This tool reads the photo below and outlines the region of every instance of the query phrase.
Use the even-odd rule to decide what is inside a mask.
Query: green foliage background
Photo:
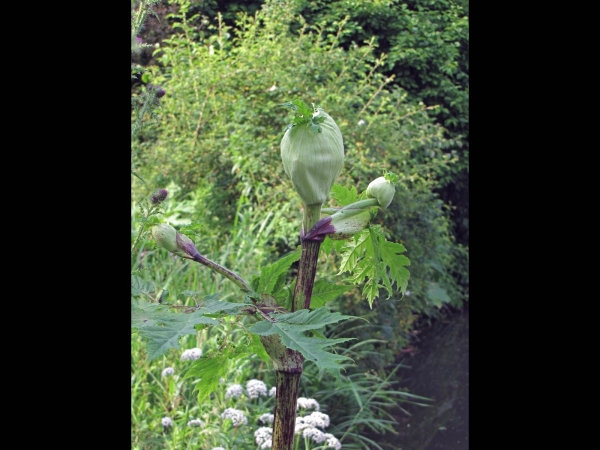
[[[358,288],[327,306],[369,320],[368,326],[352,328],[352,336],[363,340],[374,338],[371,356],[363,363],[382,367],[391,363],[408,338],[408,333],[417,317],[435,316],[448,307],[460,307],[468,298],[468,247],[457,242],[447,187],[452,185],[455,192],[469,188],[461,185],[468,167],[468,73],[467,4],[447,1],[419,2],[336,1],[332,2],[267,1],[259,8],[245,8],[250,15],[234,13],[244,10],[216,2],[169,1],[165,6],[162,25],[146,29],[160,41],[159,48],[145,54],[151,76],[144,81],[159,84],[168,92],[161,100],[159,125],[135,141],[132,164],[151,186],[170,186],[170,195],[183,204],[193,201],[193,208],[176,213],[202,253],[207,247],[231,256],[233,240],[243,246],[242,228],[253,230],[269,222],[269,239],[238,267],[242,275],[262,262],[271,261],[297,247],[301,204],[284,172],[279,155],[279,143],[291,113],[279,104],[298,98],[322,106],[334,119],[344,135],[346,158],[338,183],[361,191],[386,168],[401,176],[392,205],[376,217],[391,241],[402,243],[411,262],[408,296],[386,300],[384,295],[370,308]],[[324,256],[316,278],[338,280],[339,255]],[[146,186],[132,178],[133,200],[148,194]]]

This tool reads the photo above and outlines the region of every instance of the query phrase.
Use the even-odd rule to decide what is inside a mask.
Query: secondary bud
[[[175,228],[168,224],[159,224],[152,227],[151,233],[157,245],[171,252],[176,252],[178,248],[177,241],[177,232]]]
[[[362,200],[358,207],[354,207],[358,202],[341,209],[330,216],[320,219],[315,225],[302,239],[308,240],[321,241],[327,236],[336,240],[346,239],[361,231],[369,224],[371,216],[370,207],[375,206],[366,201]]]
[[[386,209],[391,202],[394,196],[395,192],[395,188],[393,183],[389,180],[383,176],[376,179],[369,184],[366,191],[367,198],[374,198],[378,201],[381,208]]]
[[[166,189],[158,189],[152,193],[151,200],[152,203],[155,204],[161,203],[167,198],[168,192]]]
[[[333,119],[321,108],[313,109],[312,117],[305,117],[306,122],[296,124],[286,130],[281,142],[281,156],[285,172],[289,176],[296,191],[305,205],[323,204],[327,199],[333,183],[340,173],[344,162],[344,146],[341,131]]]
[[[176,233],[176,239],[178,251],[175,253],[185,258],[188,254],[192,259],[200,255],[192,240],[187,236],[180,233]]]

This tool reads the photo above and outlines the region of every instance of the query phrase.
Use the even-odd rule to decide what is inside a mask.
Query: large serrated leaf
[[[138,328],[144,326],[154,325],[157,317],[165,313],[162,311],[164,307],[157,303],[152,303],[144,301],[140,301],[132,299],[131,306],[131,328]]]
[[[282,341],[285,346],[302,354],[306,360],[314,362],[320,369],[328,371],[339,378],[339,363],[350,358],[328,352],[326,348],[339,343],[354,339],[355,338],[328,339],[316,338],[312,336],[307,336],[304,331],[322,329],[325,325],[356,317],[343,315],[337,312],[330,313],[325,306],[311,312],[304,309],[293,313],[276,315],[276,322],[264,321],[259,322],[249,327],[249,331],[256,334],[267,336],[273,334],[281,336]]]
[[[144,294],[149,294],[155,292],[155,288],[153,283],[149,281],[144,280],[136,275],[131,275],[131,295],[138,296]]]
[[[171,348],[180,349],[179,341],[182,336],[189,334],[196,334],[195,326],[199,324],[215,325],[218,324],[218,320],[203,316],[201,311],[196,311],[190,314],[182,313],[170,313],[161,315],[156,321],[157,324],[161,322],[163,326],[147,326],[139,328],[140,335],[148,340],[147,346],[148,358],[150,360],[163,355]]]

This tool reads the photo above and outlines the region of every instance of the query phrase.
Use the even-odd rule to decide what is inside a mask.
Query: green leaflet
[[[326,325],[356,317],[343,315],[337,312],[330,313],[325,306],[312,311],[304,309],[292,313],[275,315],[276,323],[265,320],[254,324],[248,330],[253,333],[266,336],[276,333],[280,336],[284,345],[289,348],[300,352],[306,360],[314,362],[319,369],[328,371],[339,379],[339,363],[351,358],[328,352],[326,348],[339,343],[354,339],[355,338],[327,339],[309,336],[303,332],[311,330],[318,330]]]
[[[310,305],[310,309],[316,309],[324,306],[327,301],[334,300],[340,295],[346,292],[353,287],[350,285],[340,285],[332,283],[328,283],[323,280],[317,280],[313,287]]]
[[[274,263],[261,268],[260,276],[255,276],[252,278],[251,285],[252,289],[259,294],[275,294],[282,288],[285,281],[285,274],[292,264],[300,259],[301,250],[297,250],[280,259]]]
[[[388,298],[393,294],[393,282],[404,296],[410,274],[404,266],[411,264],[409,259],[400,253],[406,251],[405,247],[401,244],[387,241],[379,225],[373,226],[357,235],[343,247],[342,260],[339,273],[348,272],[352,274],[345,280],[357,285],[365,282],[363,293],[366,297],[371,308],[374,299],[379,296],[379,289],[384,288],[388,291]]]
[[[200,378],[200,381],[195,384],[194,390],[198,390],[198,402],[201,404],[208,398],[211,393],[217,390],[219,384],[220,378],[225,377],[230,370],[230,362],[240,360],[251,355],[249,351],[242,346],[238,346],[234,348],[227,347],[205,354],[200,358],[193,362],[183,376],[184,379],[193,378]]]
[[[345,187],[338,184],[334,184],[331,190],[333,194],[333,198],[338,202],[339,206],[343,207],[348,205],[357,201],[359,196],[358,196],[356,187],[354,185],[349,189]]]

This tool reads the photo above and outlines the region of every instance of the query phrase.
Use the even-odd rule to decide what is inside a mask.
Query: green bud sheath
[[[367,198],[375,198],[380,204],[381,208],[386,209],[391,202],[394,196],[395,192],[395,188],[393,184],[388,180],[384,177],[379,177],[370,183],[367,188],[366,192]]]
[[[342,169],[344,160],[344,146],[341,131],[335,122],[322,108],[318,108],[313,117],[319,115],[326,118],[320,123],[321,131],[315,134],[308,123],[299,124],[288,129],[283,136],[281,143],[281,156],[285,172],[289,176],[296,191],[305,205],[323,204],[327,199],[332,186]]]
[[[158,246],[166,249],[171,252],[175,252],[178,248],[177,239],[176,237],[177,233],[175,228],[170,225],[166,224],[159,224],[152,227],[151,233],[156,242]]]

